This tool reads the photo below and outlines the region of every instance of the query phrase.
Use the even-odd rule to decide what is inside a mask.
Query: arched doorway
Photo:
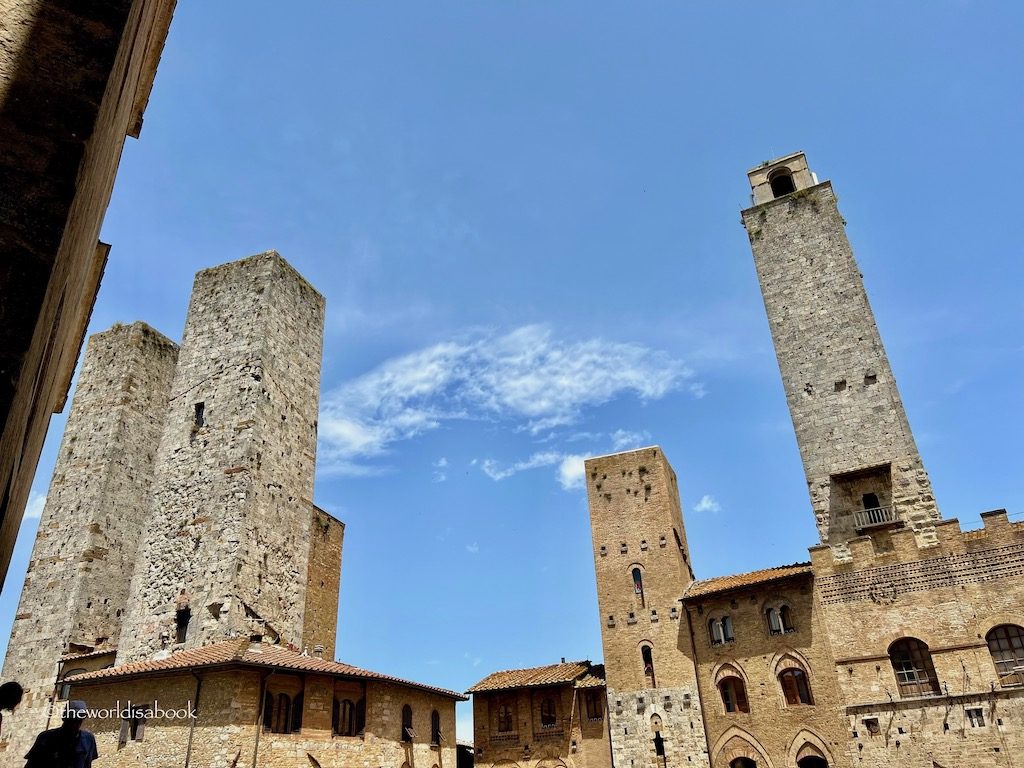
[[[829,768],[827,761],[821,757],[812,755],[800,759],[797,763],[798,768]]]
[[[729,768],[757,768],[757,763],[752,759],[745,757],[738,757],[730,762]]]

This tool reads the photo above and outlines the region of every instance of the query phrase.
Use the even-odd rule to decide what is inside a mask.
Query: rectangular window
[[[585,697],[586,713],[588,720],[597,721],[603,719],[603,695],[601,691],[593,690],[585,692]]]
[[[191,616],[190,608],[186,607],[176,611],[176,638],[175,642],[180,644],[185,642],[187,635],[187,631]]]
[[[971,727],[984,727],[985,723],[982,708],[968,708],[966,711],[966,715]]]
[[[194,406],[194,425],[197,427],[201,427],[205,425],[205,402],[197,402]]]

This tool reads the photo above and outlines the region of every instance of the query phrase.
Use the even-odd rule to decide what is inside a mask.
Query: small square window
[[[984,727],[985,723],[982,708],[968,708],[966,711],[966,715],[971,727]]]

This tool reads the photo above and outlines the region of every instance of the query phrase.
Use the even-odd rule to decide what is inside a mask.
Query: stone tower
[[[741,213],[751,244],[782,378],[805,470],[811,501],[822,541],[842,555],[850,538],[894,527],[911,527],[921,545],[934,541],[934,524],[940,518],[931,486],[912,434],[848,239],[831,184],[817,181],[801,152],[766,163],[748,172],[754,205]]]
[[[15,714],[4,718],[4,735],[8,752],[21,757],[47,722],[47,705],[54,695],[59,663],[64,656],[112,650],[117,645],[128,598],[128,583],[145,523],[157,447],[162,430],[178,349],[176,345],[142,322],[95,334],[89,341],[24,584],[3,669],[3,680],[17,680],[26,688],[26,698]]]
[[[303,633],[312,520],[318,515],[312,504],[324,314],[324,298],[275,252],[269,252],[200,272],[195,281],[164,429],[159,445],[149,521],[131,585],[130,606],[118,651],[118,664],[238,635],[298,645],[315,640]]]
[[[623,767],[661,765],[665,757],[668,765],[707,766],[706,744],[697,688],[691,634],[679,601],[684,591],[693,581],[675,474],[658,446],[586,460],[585,466],[607,683],[609,721],[614,765]]]

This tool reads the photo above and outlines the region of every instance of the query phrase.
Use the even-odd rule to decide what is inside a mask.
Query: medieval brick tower
[[[118,651],[119,664],[172,647],[192,647],[234,635],[259,635],[297,645],[302,642],[315,457],[324,310],[324,299],[276,253],[269,253],[200,272],[196,278],[157,460],[151,513],[131,587],[130,606]]]
[[[626,768],[657,764],[707,766],[706,742],[698,696],[691,633],[679,601],[686,587],[693,582],[675,472],[657,446],[587,460],[585,466],[607,681],[609,724],[614,765]]]
[[[19,711],[6,720],[16,726],[8,749],[20,758],[47,721],[46,711],[61,660],[68,654],[112,654],[119,641],[123,617],[128,605],[128,585],[145,525],[156,454],[179,347],[141,322],[94,335],[89,341],[27,573],[3,669],[3,679],[20,681],[27,693]]]
[[[334,655],[343,525],[312,504],[324,315],[324,298],[274,251],[206,270],[196,276],[181,348],[142,323],[116,327],[90,340],[14,624],[3,675],[26,686],[26,704],[5,721],[0,751],[21,756],[47,721],[47,704],[62,694],[56,683],[72,674],[139,659],[151,659],[229,638],[256,639]]]
[[[934,523],[940,518],[931,486],[918,451],[873,317],[830,182],[819,183],[800,152],[765,163],[747,173],[753,192],[753,206],[741,213],[754,256],[784,387],[805,470],[811,500],[822,542],[843,553],[850,538],[881,529],[908,526],[923,545],[934,541]]]

